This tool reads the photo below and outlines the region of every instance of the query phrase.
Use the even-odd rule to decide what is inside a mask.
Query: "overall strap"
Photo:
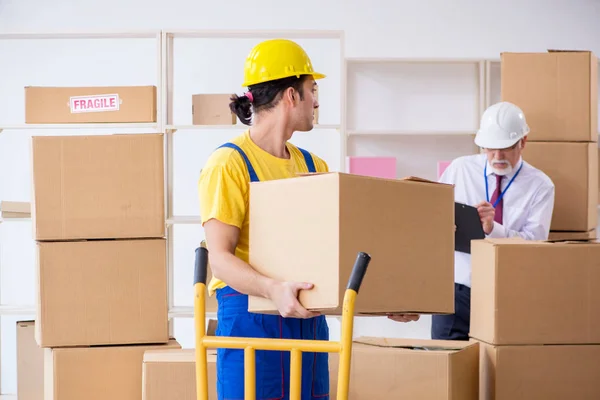
[[[302,153],[304,157],[309,173],[313,173],[317,172],[315,166],[313,159],[310,153],[310,152],[298,147],[298,148]]]
[[[228,142],[218,147],[219,148],[225,147],[233,149],[239,152],[240,154],[243,158],[246,164],[249,174],[251,183],[252,182],[256,182],[260,181],[251,163],[247,156],[240,147],[232,143]]]

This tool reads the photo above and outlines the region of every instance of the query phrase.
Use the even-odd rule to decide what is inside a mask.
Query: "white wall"
[[[20,31],[129,28],[250,29],[343,29],[347,35],[347,55],[351,57],[359,56],[452,57],[496,57],[500,51],[543,51],[549,48],[569,48],[588,49],[600,54],[600,3],[594,0],[511,0],[497,1],[457,0],[453,1],[441,0],[414,1],[403,0],[306,0],[301,3],[288,3],[275,0],[254,1],[232,0],[223,3],[185,0],[112,0],[76,2],[69,0],[44,1],[40,0],[0,1],[0,31]]]
[[[497,58],[502,51],[544,51],[549,48],[588,49],[600,54],[600,1],[483,1],[327,0],[293,3],[271,0],[256,2],[230,0],[223,3],[186,0],[106,0],[102,1],[42,0],[0,1],[0,32],[160,29],[341,29],[346,33],[345,52],[347,57],[442,57]],[[133,52],[129,43],[108,42],[88,46],[78,42],[41,42],[0,44],[0,124],[22,123],[22,87],[28,85],[157,84],[153,42],[144,40]],[[225,66],[215,79],[214,90],[240,90],[238,82],[242,66],[238,61],[246,47],[214,49],[208,58],[200,44],[183,44],[177,51],[179,81],[175,98],[177,123],[189,124],[189,94],[203,88],[197,74],[215,71],[215,65]],[[0,297],[3,305],[33,305],[33,250],[30,222],[0,224]],[[434,145],[431,137],[388,137],[372,140],[360,136],[349,142],[349,152],[357,154],[395,154],[403,159],[399,172],[429,177],[433,173],[431,161],[437,157],[451,157],[471,150],[469,137],[445,137],[426,162],[422,159]],[[179,131],[175,143],[175,213],[195,216],[195,182],[199,166],[209,150],[232,133],[198,131]],[[28,140],[31,134],[64,134],[60,132],[6,131],[0,135],[0,200],[30,200]],[[191,305],[188,281],[191,266],[190,249],[202,234],[199,226],[175,226],[175,305]],[[419,323],[399,324],[383,319],[359,318],[355,326],[355,335],[428,337],[430,318],[424,318]],[[3,393],[14,393],[16,389],[15,360],[15,320],[32,316],[1,316],[1,384]],[[318,132],[301,139],[311,150],[323,155],[334,166],[339,163],[337,138],[330,132]],[[314,47],[313,62],[328,69],[334,83],[340,66],[335,63],[340,51],[327,45]],[[339,101],[332,94],[339,89],[332,83],[322,113],[325,123],[339,123]],[[192,319],[177,319],[174,332],[186,347],[192,346]],[[404,114],[406,129],[441,128],[430,118],[431,125],[419,125],[419,110],[410,110],[410,115]],[[474,120],[471,110],[453,121],[459,129],[472,129]],[[465,77],[463,69],[452,72],[442,72],[446,78]],[[400,95],[412,78],[393,84]],[[456,83],[447,90],[461,88],[474,93],[471,83],[458,87]],[[339,331],[337,321],[331,320],[332,336],[336,337]],[[76,66],[87,63],[94,78]],[[352,121],[372,127],[375,122],[365,122],[358,117]],[[443,99],[429,100],[442,110]],[[229,57],[227,62],[212,57]],[[388,103],[389,109],[394,111],[394,103]]]

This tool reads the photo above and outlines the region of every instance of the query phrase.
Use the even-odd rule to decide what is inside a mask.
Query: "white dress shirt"
[[[509,174],[502,179],[501,190],[504,190],[523,162],[523,167],[503,196],[503,224],[494,223],[493,231],[486,237],[496,238],[521,237],[528,240],[547,240],[549,233],[554,204],[555,187],[550,178],[544,173],[521,159]],[[485,200],[490,202],[496,187],[496,177],[488,162],[487,166],[488,198],[486,198],[486,190],[484,176],[484,171],[487,161],[487,157],[484,153],[457,158],[448,166],[440,178],[441,182],[455,185],[455,201],[473,206]],[[455,252],[455,282],[466,286],[471,287],[471,254]]]

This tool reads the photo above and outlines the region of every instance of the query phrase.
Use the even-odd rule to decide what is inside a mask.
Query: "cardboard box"
[[[502,53],[501,58],[501,100],[511,102],[522,108],[531,130],[529,137],[530,141],[598,142],[598,60],[593,53],[586,51],[550,51],[546,53]]]
[[[17,335],[17,396],[19,400],[38,400],[43,399],[44,393],[44,352],[42,348],[38,346],[35,340],[35,330],[34,321],[18,321],[16,325]]]
[[[36,332],[37,343],[43,347],[61,347],[68,346],[146,343],[166,343],[168,339],[168,312],[166,250],[166,241],[162,239],[124,240],[37,243],[38,270]]]
[[[89,239],[142,238],[165,237],[163,142],[163,134],[128,134],[122,135],[78,136],[33,136],[33,188],[32,217],[34,221],[35,239],[41,241]]]
[[[581,231],[586,232],[597,227],[598,221],[598,153],[596,143],[538,142],[528,142],[523,151],[523,159],[548,175],[555,185],[555,204],[550,229],[554,231]]]
[[[142,400],[197,400],[195,349],[173,349],[171,350],[153,350],[145,352],[143,363],[143,381]],[[216,350],[209,350],[207,358],[208,374],[208,400],[216,400]]]
[[[472,242],[472,276],[470,337],[496,345],[559,344],[581,344],[600,343],[600,296],[600,243],[570,242],[555,243],[528,241],[521,239],[485,239]]]
[[[30,203],[26,202],[0,201],[0,218],[31,218],[31,210]]]
[[[495,346],[480,342],[480,400],[533,400],[596,399],[600,398],[600,381],[598,377],[598,360],[600,360],[600,345],[540,345],[518,346]]]
[[[314,289],[299,292],[299,298],[304,307],[332,315],[339,315],[342,311],[343,299],[350,275],[359,252],[369,253],[372,259],[356,300],[356,313],[361,314],[384,314],[389,312],[454,313],[454,197],[453,186],[412,178],[396,180],[337,173],[327,173],[250,184],[250,264],[262,274],[281,280],[314,283]],[[277,312],[273,303],[268,299],[249,297],[249,311],[267,313]]]
[[[548,241],[588,241],[597,239],[596,228],[586,232],[576,232],[554,231],[550,231]]]
[[[129,400],[142,398],[142,377],[143,361],[145,352],[151,350],[159,350],[180,349],[181,347],[177,341],[171,339],[168,344],[152,345],[113,346],[44,349],[44,372],[45,400]]]
[[[155,86],[92,87],[31,87],[25,87],[25,120],[27,124],[70,123],[153,123],[157,121],[157,95]]]
[[[410,339],[358,338],[353,342],[352,360],[350,378],[349,399],[363,400],[380,399],[396,399],[427,400],[431,399],[448,400],[477,400],[479,387],[479,343],[472,341],[441,341]],[[339,359],[339,353],[330,353],[330,398],[335,400],[337,391],[337,375]]]
[[[237,116],[233,113],[231,111],[229,107],[233,94],[197,94],[192,96],[192,107],[193,125],[235,125],[237,121]]]

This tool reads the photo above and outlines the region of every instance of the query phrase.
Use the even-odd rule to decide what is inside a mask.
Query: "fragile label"
[[[70,107],[71,113],[105,112],[110,111],[118,111],[120,107],[119,94],[105,94],[107,95],[79,96],[70,97]]]

